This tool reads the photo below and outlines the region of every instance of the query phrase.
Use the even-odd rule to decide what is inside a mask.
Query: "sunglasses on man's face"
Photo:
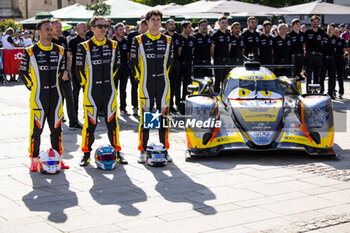
[[[106,24],[98,24],[100,25],[96,25],[94,26],[100,29],[105,28],[106,29],[110,26]]]

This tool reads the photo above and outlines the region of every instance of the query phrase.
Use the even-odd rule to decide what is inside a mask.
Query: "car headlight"
[[[327,113],[325,107],[317,107],[319,108],[308,109],[308,126],[312,128],[322,128],[326,121],[327,117]]]

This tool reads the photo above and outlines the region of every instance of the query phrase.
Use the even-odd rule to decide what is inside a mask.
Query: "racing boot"
[[[145,151],[141,151],[141,152],[138,159],[138,163],[143,164],[145,163],[147,158],[146,159],[146,155]]]
[[[82,166],[87,166],[90,162],[90,152],[88,152],[84,153],[84,156],[82,157],[79,165]]]
[[[30,169],[29,167],[30,172],[37,172],[38,170],[39,160],[38,162],[38,157],[33,157],[31,158],[31,162]]]
[[[174,162],[173,161],[173,160],[169,154],[167,150],[165,156],[166,158],[168,163]]]
[[[69,169],[70,168],[69,165],[65,164],[63,160],[61,160],[61,169]]]
[[[123,153],[118,151],[117,154],[117,163],[122,164],[128,164],[128,162],[125,158]]]

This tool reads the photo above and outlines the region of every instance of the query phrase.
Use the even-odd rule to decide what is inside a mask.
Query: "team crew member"
[[[272,54],[273,48],[273,41],[274,39],[270,34],[272,26],[271,22],[269,21],[264,21],[263,26],[263,31],[260,36],[259,38],[259,42],[260,60],[261,64],[272,64],[273,52]]]
[[[86,41],[86,36],[87,28],[86,23],[78,23],[76,27],[77,36],[70,40],[68,46],[68,50],[72,53],[71,61],[72,59],[71,74],[72,79],[73,95],[75,111],[76,116],[78,117],[79,95],[81,87],[80,82],[79,74],[76,71],[76,56],[78,45],[83,42]]]
[[[114,82],[120,61],[120,57],[116,41],[105,39],[106,31],[109,27],[105,18],[101,16],[94,16],[90,22],[92,31],[94,32],[94,37],[79,45],[77,52],[76,68],[80,75],[82,85],[84,89],[84,125],[82,133],[82,143],[81,148],[84,155],[81,160],[80,166],[84,166],[88,165],[90,158],[91,147],[94,141],[94,133],[97,123],[97,115],[99,110],[103,110],[108,131],[108,135],[110,143],[117,152],[117,162],[125,164],[127,163],[120,151],[121,149],[119,141],[119,129],[117,115],[117,91]]]
[[[213,35],[211,39],[212,44],[210,52],[212,57],[214,61],[214,65],[225,65],[229,64],[230,51],[231,47],[231,36],[229,32],[230,31],[227,31],[228,24],[228,20],[226,16],[221,16],[223,17],[219,18],[218,23],[220,28]],[[229,71],[225,69],[216,69],[214,70],[215,74],[215,78],[214,91],[216,92],[220,92],[220,88],[221,84]]]
[[[333,99],[335,99],[334,95],[335,83],[335,74],[336,70],[335,65],[335,52],[337,44],[337,38],[334,34],[335,30],[335,24],[332,23],[327,25],[327,34],[325,34],[323,39],[322,48],[323,59],[321,77],[320,81],[321,87],[321,93],[323,93],[325,88],[324,87],[324,82],[326,74],[327,71],[328,73],[328,95]]]
[[[127,53],[128,53],[128,42],[125,37],[124,34],[124,24],[122,23],[117,23],[114,28],[115,32],[115,35],[113,35],[113,40],[117,41],[119,47],[121,59],[121,64],[116,75],[116,81],[115,79],[116,89],[118,89],[118,81],[119,83],[120,105],[120,115],[129,115],[127,111],[126,110],[126,96],[127,96],[126,92],[126,88],[129,75],[129,69]]]
[[[299,79],[303,79],[301,75],[302,70],[304,63],[304,48],[305,34],[300,30],[301,26],[301,23],[299,19],[293,19],[291,23],[292,25],[293,30],[287,34],[290,37],[291,41],[291,47],[290,52],[292,57],[292,61],[294,58],[294,75],[298,77]]]
[[[338,81],[339,89],[339,98],[341,99],[343,98],[344,90],[344,83],[343,79],[344,75],[344,68],[345,66],[344,57],[348,57],[348,52],[346,51],[347,45],[347,44],[344,39],[340,37],[341,33],[338,27],[335,30],[335,35],[337,38],[337,42],[335,54],[336,73],[336,77]]]
[[[201,19],[198,24],[199,32],[194,34],[193,36],[195,37],[196,41],[196,46],[194,52],[194,65],[210,65],[210,59],[211,61],[210,55],[211,39],[207,32],[208,30],[208,21],[204,19]],[[197,78],[204,78],[205,76],[210,77],[212,76],[212,72],[211,69],[204,69],[196,68],[198,69],[194,69],[194,77]]]
[[[247,25],[248,29],[243,33],[242,34],[244,41],[245,48],[244,49],[244,55],[248,57],[248,55],[252,53],[254,56],[255,60],[259,60],[260,59],[259,48],[259,34],[256,30],[257,24],[257,19],[254,17],[252,16],[247,19]]]
[[[244,43],[243,39],[240,35],[240,32],[241,26],[239,22],[234,22],[231,26],[231,43],[230,56],[231,64],[235,65],[239,65],[243,64],[243,53]]]
[[[133,40],[131,48],[131,59],[130,63],[132,68],[131,71],[135,77],[140,81],[139,88],[140,113],[139,138],[139,144],[138,148],[141,152],[138,161],[140,163],[146,163],[146,157],[145,150],[146,150],[149,137],[149,129],[144,128],[144,112],[148,112],[154,110],[154,105],[156,102],[156,108],[161,117],[167,119],[170,99],[170,83],[168,75],[173,61],[173,47],[170,36],[160,34],[159,30],[161,26],[162,14],[159,10],[151,10],[146,15],[146,19],[148,27],[148,31],[144,34],[138,36]],[[164,128],[162,123],[159,130],[159,138],[161,143],[169,150],[169,143],[168,139],[169,133],[168,128]],[[172,161],[170,156],[167,154],[167,161]]]
[[[138,115],[138,84],[139,86],[137,79],[134,77],[130,77],[131,79],[131,100],[133,108],[133,115],[136,116]],[[133,40],[137,35],[141,35],[145,33],[148,29],[147,23],[145,19],[142,19],[140,23],[140,27],[137,31],[133,31],[129,33],[127,37],[128,45],[128,53],[129,53],[128,57],[130,58],[130,53],[131,45]],[[132,69],[132,67],[129,68]]]
[[[190,22],[183,22],[181,26],[182,28],[181,41],[182,39],[182,47],[180,57],[181,73],[180,73],[182,77],[182,100],[185,100],[185,98],[187,94],[187,86],[190,84],[191,80],[191,73],[192,69],[193,55],[195,47],[196,39],[192,36],[190,34],[192,29],[191,24]]]
[[[67,79],[62,79],[61,84],[61,89],[63,96],[66,100],[66,105],[69,121],[69,127],[75,129],[81,129],[83,128],[80,122],[78,121],[75,109],[73,97],[72,87],[69,75],[68,74]],[[67,71],[71,70],[71,65],[72,63],[70,59],[71,57],[71,52],[66,50],[68,50],[68,46],[67,41],[65,37],[61,35],[62,31],[62,26],[61,22],[57,19],[56,19],[52,21],[53,32],[52,43],[62,46],[65,50],[65,58],[70,58],[68,59],[70,60],[66,59],[67,63]]]
[[[172,41],[174,48],[174,62],[172,68],[169,73],[170,85],[171,89],[170,98],[170,111],[173,112],[177,112],[177,111],[174,107],[174,97],[175,99],[175,103],[177,107],[177,109],[180,109],[181,101],[181,88],[180,67],[179,54],[181,50],[182,46],[182,42],[181,37],[175,30],[176,28],[175,21],[172,19],[168,19],[166,23],[167,32],[164,34],[172,37]]]
[[[277,64],[289,64],[291,63],[291,59],[290,52],[291,41],[289,36],[287,36],[287,25],[283,23],[278,25],[278,31],[279,35],[275,37],[273,42],[274,54],[274,63]],[[276,69],[274,73],[278,76],[282,76],[283,75],[290,76],[290,74],[289,69]]]
[[[305,31],[306,54],[306,61],[307,83],[307,92],[309,92],[308,87],[309,84],[311,84],[312,76],[313,78],[314,83],[319,84],[320,82],[320,75],[322,67],[322,43],[324,35],[324,31],[320,28],[319,27],[319,22],[320,18],[315,15],[311,17],[311,24],[312,28]]]
[[[51,43],[52,35],[52,25],[50,19],[43,19],[37,25],[37,32],[40,38],[38,43],[25,49],[21,62],[19,76],[22,80],[27,88],[31,91],[30,98],[30,133],[29,137],[30,141],[29,151],[31,159],[30,172],[38,171],[38,158],[40,147],[40,139],[46,119],[47,119],[51,133],[50,135],[52,148],[56,150],[61,156],[63,148],[61,144],[62,140],[62,129],[61,124],[63,116],[62,97],[60,89],[60,79],[64,78],[67,79],[68,73],[65,66],[65,62],[64,49],[60,46]],[[70,168],[62,162],[60,167],[64,169]]]

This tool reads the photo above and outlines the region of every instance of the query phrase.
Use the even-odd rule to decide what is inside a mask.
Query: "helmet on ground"
[[[109,145],[105,145],[97,148],[95,152],[95,160],[97,167],[103,170],[111,170],[115,168],[116,166],[117,160],[116,162],[117,154],[117,153],[113,147]]]
[[[163,144],[161,143],[153,143],[149,145],[146,150],[147,154],[147,163],[151,166],[165,166],[167,162],[166,156],[167,154],[167,150]]]
[[[54,174],[59,173],[61,169],[61,161],[62,161],[61,157],[57,151],[51,148],[50,149],[44,150],[42,150],[39,154],[38,158],[39,164],[39,170],[41,173]]]

